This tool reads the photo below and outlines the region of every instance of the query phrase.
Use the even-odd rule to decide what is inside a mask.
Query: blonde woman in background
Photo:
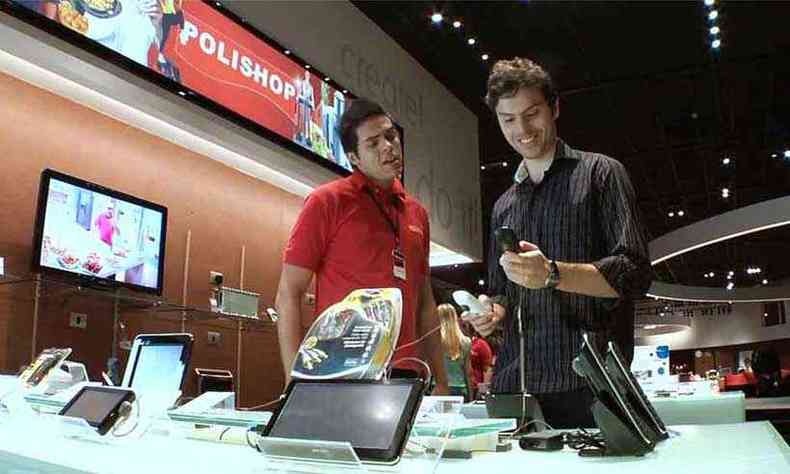
[[[471,372],[470,355],[472,343],[470,338],[465,335],[460,328],[457,314],[453,306],[449,304],[442,304],[437,307],[437,312],[440,320],[441,338],[444,355],[444,362],[447,375],[450,394],[463,396],[466,402],[471,399],[471,393],[470,376]]]

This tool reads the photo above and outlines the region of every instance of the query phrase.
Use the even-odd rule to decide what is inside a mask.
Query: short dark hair
[[[501,97],[513,97],[521,88],[538,87],[541,91],[549,105],[553,108],[559,96],[549,73],[538,64],[526,58],[515,57],[511,60],[501,60],[496,62],[492,68],[487,81],[487,93],[485,100],[490,109],[494,112]]]
[[[340,121],[340,129],[341,143],[345,153],[357,153],[358,137],[356,132],[359,125],[371,117],[383,115],[387,115],[383,108],[377,103],[365,98],[358,98],[351,101],[348,107],[344,112]]]

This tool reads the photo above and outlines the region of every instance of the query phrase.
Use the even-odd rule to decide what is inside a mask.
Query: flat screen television
[[[84,284],[109,287],[127,287],[132,289],[162,295],[167,217],[167,208],[54,170],[43,170],[40,186],[38,209],[34,238],[33,270],[57,273],[80,279]]]

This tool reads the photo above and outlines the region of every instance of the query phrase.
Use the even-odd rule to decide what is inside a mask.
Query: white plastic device
[[[469,312],[473,314],[483,314],[487,311],[483,304],[474,296],[466,290],[458,290],[453,292],[452,297],[459,306],[468,308]]]

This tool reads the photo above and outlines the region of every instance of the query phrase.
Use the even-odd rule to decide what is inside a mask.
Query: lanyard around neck
[[[397,209],[396,212],[396,218],[394,222],[389,215],[379,202],[375,197],[373,193],[370,189],[366,187],[365,190],[372,200],[390,227],[394,235],[395,239],[395,245],[396,249],[400,249],[399,228],[399,223],[397,217]]]

